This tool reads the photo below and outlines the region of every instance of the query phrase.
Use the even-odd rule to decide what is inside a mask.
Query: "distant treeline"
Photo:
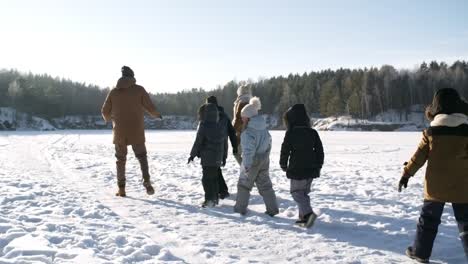
[[[281,114],[290,106],[296,103],[304,103],[311,113],[327,116],[346,114],[361,118],[368,118],[391,109],[403,111],[409,110],[412,105],[424,105],[429,104],[435,91],[443,87],[454,87],[466,98],[468,97],[468,61],[457,61],[451,65],[441,62],[432,61],[428,64],[423,62],[417,70],[397,70],[393,66],[387,65],[377,68],[326,70],[301,74],[291,74],[286,77],[281,76],[263,79],[256,82],[247,82],[252,88],[253,94],[262,98],[263,114]],[[0,106],[13,106],[20,111],[47,118],[69,115],[91,115],[100,114],[100,109],[108,90],[96,86],[59,79],[46,75],[21,74],[16,71],[0,71]],[[240,83],[232,81],[211,91],[200,89],[187,90],[173,94],[166,93],[152,95],[152,99],[163,114],[195,116],[198,108],[207,96],[214,95],[218,97],[219,104],[226,107],[226,113],[231,114],[231,108],[236,97],[236,90]]]
[[[98,86],[79,83],[64,79],[54,78],[48,75],[24,74],[14,70],[6,71],[4,70],[0,72],[0,106],[5,106],[12,107],[22,112],[37,116],[48,118],[62,117],[66,115],[94,115],[100,113],[101,106],[108,92],[108,89],[102,89]]]

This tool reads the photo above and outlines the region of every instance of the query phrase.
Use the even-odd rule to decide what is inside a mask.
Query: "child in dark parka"
[[[219,168],[223,165],[225,156],[228,119],[224,118],[220,119],[217,105],[208,102],[203,109],[202,121],[199,125],[195,141],[192,148],[188,162],[193,161],[195,157],[200,157],[203,170],[202,182],[205,193],[205,200],[202,205],[202,207],[213,207],[218,204],[219,186]]]
[[[310,123],[310,119],[303,104],[296,104],[289,109],[284,115],[284,121],[287,129],[281,149],[280,160],[281,169],[286,172],[286,176],[291,180],[290,191],[291,195],[298,205],[299,209],[299,220],[295,223],[310,228],[317,217],[311,206],[309,194],[311,190],[311,184],[313,179],[319,177],[324,160],[324,155],[322,143],[317,131],[312,128]]]

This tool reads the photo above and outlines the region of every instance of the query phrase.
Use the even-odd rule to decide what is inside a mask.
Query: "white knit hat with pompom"
[[[240,96],[248,94],[251,94],[251,89],[249,85],[243,84],[245,85],[240,85],[237,90],[237,95]]]
[[[261,108],[261,103],[260,98],[256,97],[254,97],[250,99],[249,104],[245,105],[241,111],[241,116],[244,117],[251,118],[259,114],[258,113],[258,112]]]

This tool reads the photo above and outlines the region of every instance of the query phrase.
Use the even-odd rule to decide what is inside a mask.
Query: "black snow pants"
[[[217,202],[218,201],[219,187],[218,178],[219,180],[219,167],[203,166],[203,171],[202,184],[204,189],[205,195],[205,201],[209,201],[209,200]]]
[[[415,255],[421,258],[429,258],[432,252],[434,241],[438,231],[438,227],[441,222],[441,218],[445,204],[444,202],[441,202],[425,200],[421,212],[418,222],[415,240],[413,246],[413,248]],[[460,238],[468,261],[468,204],[463,204],[453,203],[452,205],[454,212],[455,218],[458,224],[458,228],[460,233]]]

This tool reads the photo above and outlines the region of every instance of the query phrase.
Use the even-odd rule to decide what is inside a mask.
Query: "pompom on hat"
[[[250,99],[249,104],[245,105],[241,111],[241,116],[244,117],[251,118],[259,114],[258,113],[258,112],[261,108],[261,103],[260,98],[256,97],[254,97]]]

